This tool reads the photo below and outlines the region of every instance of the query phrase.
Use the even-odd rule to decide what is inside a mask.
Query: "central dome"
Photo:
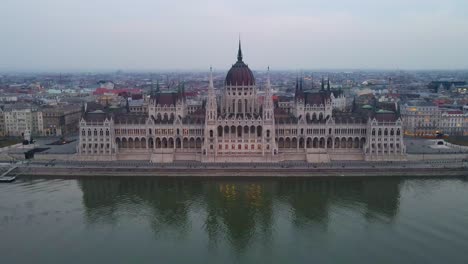
[[[239,48],[238,52],[237,61],[231,68],[228,72],[225,81],[225,85],[244,86],[248,86],[255,85],[255,79],[252,72],[249,68],[242,60],[242,56],[241,45],[239,41]]]

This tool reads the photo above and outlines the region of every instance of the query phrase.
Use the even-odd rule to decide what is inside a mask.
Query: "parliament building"
[[[268,162],[299,161],[322,163],[339,160],[358,160],[375,161],[404,160],[406,151],[403,139],[403,129],[398,107],[393,104],[374,103],[357,106],[355,102],[349,104],[341,91],[331,90],[329,83],[326,89],[323,80],[321,90],[307,90],[297,83],[294,98],[289,102],[274,102],[269,75],[265,84],[262,99],[258,93],[258,84],[252,72],[244,62],[240,43],[236,62],[227,73],[221,93],[217,96],[211,71],[206,99],[198,109],[189,109],[183,90],[171,91],[157,90],[151,93],[143,110],[133,111],[127,106],[126,111],[110,111],[86,109],[80,122],[80,135],[76,158],[83,160],[105,161],[116,160],[145,160],[158,163],[168,163],[180,161],[217,162]]]

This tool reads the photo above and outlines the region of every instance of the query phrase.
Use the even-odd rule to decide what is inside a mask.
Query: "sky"
[[[325,69],[393,69],[397,70],[428,69],[468,69],[468,0],[248,0],[227,1],[223,0],[31,0],[2,0],[0,11],[0,71],[106,71],[208,70],[211,64],[215,70],[227,70],[236,60],[238,40],[240,33],[245,61],[253,69],[265,69],[268,65],[272,70]]]

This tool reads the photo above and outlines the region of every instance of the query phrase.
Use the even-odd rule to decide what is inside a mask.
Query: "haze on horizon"
[[[0,25],[0,71],[88,71],[119,70],[206,70],[211,65],[216,69],[227,69],[236,59],[238,33],[241,33],[244,60],[253,69],[264,69],[269,65],[275,69],[468,69],[468,53],[466,49],[468,38],[468,1],[464,0],[348,0],[297,0],[293,1],[265,0],[248,1],[202,0],[197,1],[125,0],[7,0],[2,2]]]

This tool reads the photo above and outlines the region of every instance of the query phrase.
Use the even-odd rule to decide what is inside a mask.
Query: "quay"
[[[37,161],[19,165],[13,173],[18,176],[44,176],[71,177],[104,176],[108,177],[119,176],[188,177],[313,177],[372,176],[428,176],[433,177],[468,176],[468,162],[464,160],[439,160],[441,161],[409,162],[376,162],[372,163],[352,161],[344,162],[313,164],[302,162],[270,163],[253,163],[249,164],[241,163],[236,164],[228,163],[224,164],[216,163],[179,162],[171,163],[151,163],[146,161],[106,162],[72,162],[68,161],[42,162]]]

